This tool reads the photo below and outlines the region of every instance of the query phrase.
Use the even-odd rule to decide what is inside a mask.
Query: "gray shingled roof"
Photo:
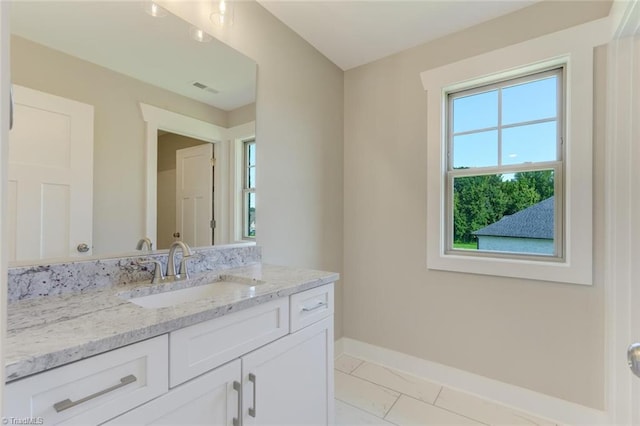
[[[554,239],[554,198],[553,196],[512,215],[504,216],[498,221],[472,233],[477,236],[495,236],[524,238],[545,239]]]

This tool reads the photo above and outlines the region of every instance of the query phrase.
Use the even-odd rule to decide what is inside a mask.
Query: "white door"
[[[211,425],[230,426],[237,423],[233,421],[239,417],[240,367],[240,360],[236,360],[173,389],[166,394],[121,416],[105,424],[108,425],[185,425]]]
[[[13,85],[14,123],[9,135],[9,177],[8,188],[9,260],[28,260],[87,255],[91,254],[92,239],[93,175],[93,106],[20,86]]]
[[[625,93],[620,95],[620,101],[626,102],[627,111],[618,111],[626,120],[627,127],[618,127],[618,136],[626,137],[629,145],[621,144],[624,151],[618,151],[625,155],[624,162],[615,166],[628,172],[628,194],[623,195],[628,199],[618,203],[617,220],[622,214],[627,223],[619,222],[618,237],[616,241],[616,263],[624,268],[617,271],[616,279],[618,287],[627,285],[628,294],[618,293],[626,300],[617,302],[616,309],[626,314],[629,327],[626,344],[635,344],[629,348],[629,361],[635,362],[634,377],[627,371],[627,377],[632,377],[630,385],[630,424],[640,424],[640,373],[640,312],[638,308],[640,301],[640,250],[636,243],[640,240],[640,226],[638,219],[640,212],[640,171],[637,167],[636,160],[640,154],[640,130],[637,119],[640,112],[640,45],[640,30],[637,35],[619,40],[616,47],[618,55],[626,55],[626,67],[618,71],[617,77],[628,78],[629,85],[625,87]],[[636,10],[640,13],[640,6]]]
[[[640,424],[640,377],[634,376],[627,366],[627,359],[635,364],[634,372],[640,376],[640,352],[637,346],[628,346],[640,343],[640,247],[637,243],[640,239],[640,169],[637,161],[640,156],[640,128],[638,118],[640,111],[640,2],[636,0],[627,2],[616,2],[610,14],[621,18],[617,24],[613,41],[608,45],[607,128],[606,150],[607,155],[605,219],[606,249],[606,298],[608,354],[608,404],[609,424]]]
[[[299,331],[261,348],[242,357],[243,390],[243,425],[326,425],[333,423],[333,382],[332,359],[333,323],[333,315]]]
[[[212,231],[213,209],[213,144],[209,143],[176,151],[176,226],[181,240],[193,247],[208,246],[213,244]]]

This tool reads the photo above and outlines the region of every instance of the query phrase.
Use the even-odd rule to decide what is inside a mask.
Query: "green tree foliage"
[[[454,182],[454,203],[453,207],[454,229],[454,243],[469,243],[476,240],[472,233],[499,220],[505,215],[511,215],[554,195],[554,177],[552,171],[516,172],[512,179],[507,179],[500,175],[467,176],[456,178]]]
[[[472,242],[472,232],[500,219],[506,207],[507,201],[502,190],[502,180],[500,175],[479,176],[462,177],[455,180],[454,201],[454,241]]]
[[[507,199],[507,203],[502,215],[511,215],[543,200],[544,199],[534,186],[530,185],[530,183],[524,180],[520,180],[516,177],[513,181],[505,181],[501,183],[500,187],[504,195]]]
[[[535,190],[540,196],[540,200],[544,200],[554,195],[554,178],[553,171],[549,170],[543,170],[545,171],[521,172],[515,174],[515,180],[535,189]]]

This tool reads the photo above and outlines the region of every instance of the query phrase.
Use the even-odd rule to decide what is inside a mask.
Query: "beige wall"
[[[11,37],[11,66],[13,83],[93,105],[95,109],[94,130],[94,254],[104,254],[131,251],[138,239],[144,235],[145,175],[145,127],[139,107],[139,101],[186,115],[224,127],[227,125],[227,113],[223,111],[178,95],[18,37]]]
[[[231,128],[235,126],[255,121],[256,117],[256,104],[252,103],[228,112],[228,118],[227,127]]]
[[[176,169],[176,150],[183,149],[209,143],[204,141],[172,133],[159,132],[158,138],[157,163],[157,169],[159,172],[172,169]]]
[[[158,170],[157,179],[157,185],[158,189],[157,196],[157,228],[156,241],[154,249],[167,249],[175,239],[172,234],[176,231],[176,169]]]
[[[256,115],[257,153],[257,244],[263,247],[263,258],[267,262],[342,272],[343,239],[343,72],[254,1],[236,3],[234,26],[213,35],[258,62]],[[212,29],[204,2],[183,2],[176,0],[164,4],[180,16],[204,28]],[[341,336],[341,283],[336,286],[336,336]]]
[[[349,337],[416,356],[599,409],[604,406],[603,222],[602,197],[603,179],[602,92],[604,88],[605,55],[597,51],[597,112],[595,150],[594,234],[595,238],[594,286],[582,286],[436,271],[426,269],[426,238],[437,238],[426,234],[427,155],[426,96],[419,77],[419,72],[607,15],[610,3],[543,2],[529,8],[355,69],[345,72],[344,229],[344,334]]]

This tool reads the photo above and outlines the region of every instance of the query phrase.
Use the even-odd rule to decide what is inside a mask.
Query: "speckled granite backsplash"
[[[10,302],[42,296],[55,295],[148,280],[152,280],[153,264],[138,265],[137,260],[141,258],[160,260],[166,271],[167,253],[141,253],[137,255],[99,259],[95,259],[64,263],[41,264],[36,266],[12,267],[8,269],[8,298]],[[261,248],[256,246],[225,246],[194,249],[195,258],[189,262],[189,273],[196,273],[233,268],[261,262]],[[178,266],[180,251],[175,258]]]

